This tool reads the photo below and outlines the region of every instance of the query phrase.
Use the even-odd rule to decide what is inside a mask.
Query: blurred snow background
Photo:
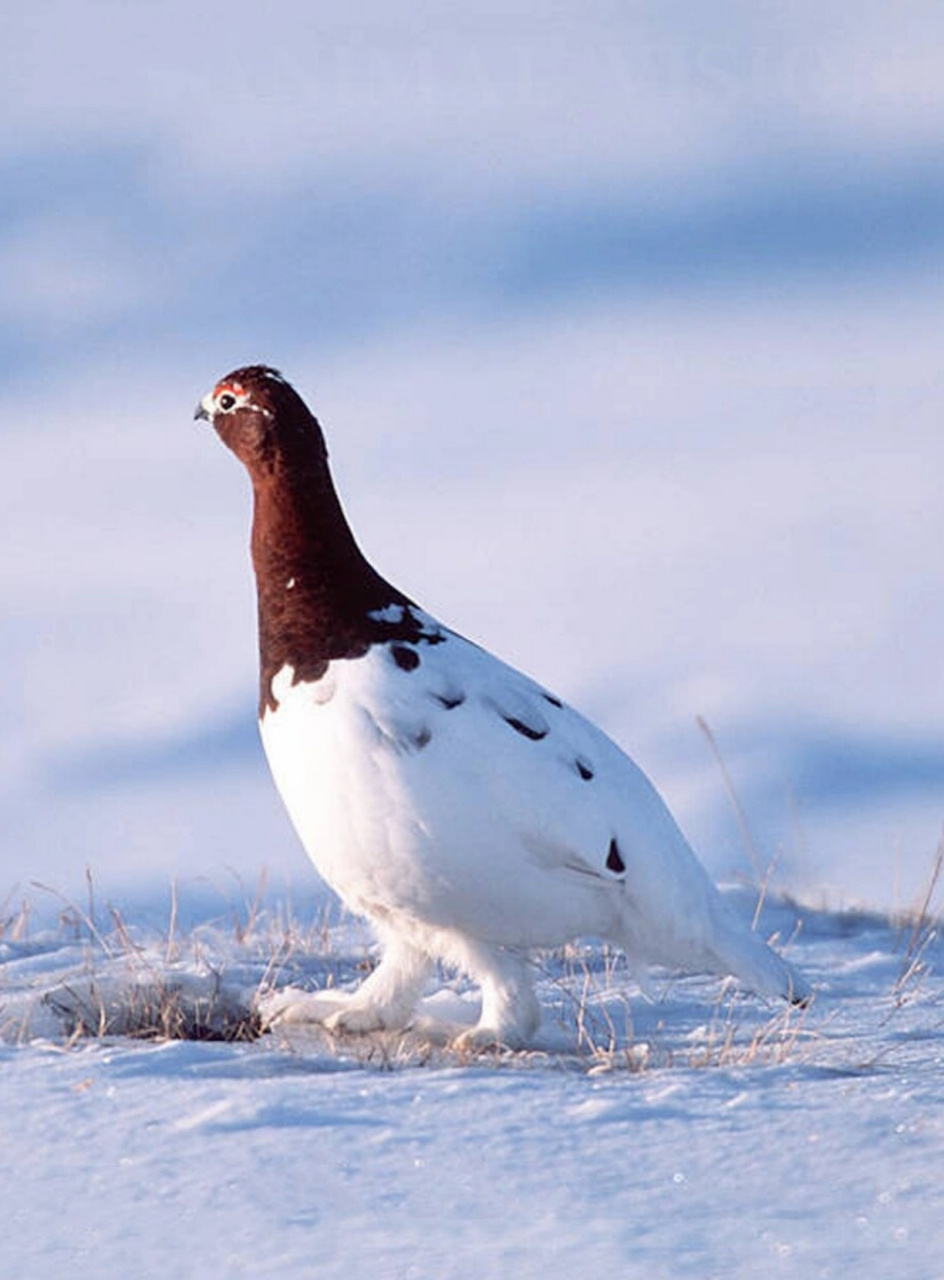
[[[654,778],[716,877],[750,874],[750,860],[699,716],[712,728],[764,861],[779,855],[779,883],[811,900],[894,906],[911,899],[925,878],[944,823],[944,530],[941,353],[944,348],[944,11],[932,4],[608,3],[351,4],[139,3],[52,1],[7,9],[0,26],[0,648],[5,672],[0,691],[0,899],[40,881],[70,895],[81,889],[87,865],[108,893],[268,873],[307,884],[312,876],[274,797],[255,736],[255,643],[245,476],[192,414],[194,402],[234,365],[264,359],[285,370],[324,422],[342,494],[362,544],[380,568],[440,617],[541,679],[604,724]]]

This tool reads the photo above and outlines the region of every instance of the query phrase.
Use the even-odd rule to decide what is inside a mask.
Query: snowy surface
[[[916,935],[901,921],[927,886],[944,821],[944,538],[942,392],[944,9],[926,0],[716,4],[513,3],[356,8],[283,0],[260,17],[249,1],[94,6],[55,0],[6,12],[0,52],[0,657],[0,1140],[5,1157],[0,1275],[421,1277],[539,1275],[940,1277],[944,1270],[939,892]],[[340,489],[363,546],[384,572],[449,625],[485,644],[600,722],[652,776],[715,877],[738,885],[766,874],[800,906],[769,904],[765,919],[820,988],[799,1024],[698,981],[674,982],[653,1005],[624,983],[594,949],[543,962],[544,1039],[533,1054],[463,1063],[414,1034],[406,1044],[327,1044],[315,1036],[226,1043],[137,1039],[169,990],[185,1014],[205,1000],[238,1018],[263,978],[311,985],[358,980],[370,946],[351,921],[334,925],[266,775],[255,729],[255,640],[244,477],[191,411],[222,372],[256,359],[282,366],[323,418]],[[470,994],[449,980],[430,1011],[471,1016]],[[72,1035],[97,1010],[105,1038]],[[87,867],[100,940],[88,941]]]
[[[3,1200],[7,1233],[0,1275],[59,1274],[79,1265],[101,1275],[414,1277],[628,1275],[938,1276],[944,1251],[944,1028],[940,941],[931,931],[865,915],[833,915],[768,908],[761,928],[796,933],[789,951],[818,984],[814,1007],[785,1015],[700,981],[668,982],[651,1003],[633,994],[629,1023],[620,976],[593,947],[543,965],[544,1025],[535,1051],[461,1060],[413,1035],[330,1041],[300,1029],[247,1043],[78,1039],[62,1049],[75,1009],[109,1008],[113,1020],[141,1006],[144,987],[176,986],[198,998],[216,986],[238,1008],[262,978],[277,939],[294,941],[278,980],[346,982],[364,963],[363,938],[344,924],[303,939],[287,916],[239,913],[240,933],[222,918],[186,936],[131,939],[103,928],[103,946],[52,934],[0,945],[5,1044],[0,1049],[6,1104],[0,1114],[0,1139],[10,1156]],[[452,983],[440,994],[453,1017],[471,997]]]

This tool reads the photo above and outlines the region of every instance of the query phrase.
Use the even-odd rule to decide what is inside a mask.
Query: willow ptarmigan
[[[335,492],[321,427],[295,390],[271,367],[238,368],[219,382],[196,409],[249,471],[255,499],[251,541],[258,596],[261,734],[273,776],[303,845],[318,871],[352,911],[370,919],[383,949],[379,965],[353,993],[289,993],[271,1008],[280,1018],[321,1021],[334,1032],[406,1028],[436,960],[463,971],[481,986],[481,1018],[463,1038],[468,1045],[523,1045],[541,1020],[528,952],[589,935],[622,947],[633,970],[653,963],[679,971],[732,975],[759,994],[803,1002],[810,992],[803,978],[731,911],[698,861],[659,795],[638,767],[602,731],[543,687],[439,623],[377,572],[358,548]]]

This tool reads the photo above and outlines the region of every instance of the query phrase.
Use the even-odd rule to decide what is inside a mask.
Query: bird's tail
[[[719,972],[732,975],[758,995],[781,998],[795,1005],[807,1005],[813,992],[809,982],[794,966],[775,951],[756,933],[746,928],[739,919],[729,918],[726,928],[716,940],[712,948]]]

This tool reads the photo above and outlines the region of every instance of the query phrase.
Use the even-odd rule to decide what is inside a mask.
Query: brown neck
[[[271,688],[272,678],[286,665],[293,667],[295,682],[319,680],[332,660],[361,656],[379,636],[370,614],[391,603],[410,603],[371,567],[356,544],[341,507],[324,455],[288,467],[282,458],[274,458],[264,472],[253,474],[254,510],[251,547],[257,584],[260,655],[260,714],[278,705]]]

